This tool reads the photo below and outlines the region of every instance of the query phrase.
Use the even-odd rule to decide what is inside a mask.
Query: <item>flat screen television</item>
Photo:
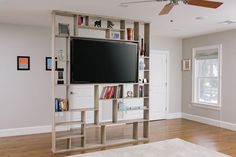
[[[130,42],[110,40],[98,39],[85,38],[81,38],[75,37],[77,38],[71,38],[70,61],[71,61],[70,76],[70,80],[71,84],[80,84],[113,83],[138,83],[138,42]]]

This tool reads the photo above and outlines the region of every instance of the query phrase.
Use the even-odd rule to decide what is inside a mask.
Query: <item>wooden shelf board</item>
[[[66,122],[59,122],[55,123],[55,126],[60,126],[69,125],[82,124],[84,123],[81,121],[68,121]]]
[[[85,128],[91,128],[100,127],[100,125],[95,124],[91,123],[89,124],[85,124]]]
[[[120,31],[125,31],[125,29],[116,29],[110,28],[98,27],[90,26],[82,25],[78,25],[78,28],[87,29],[101,30],[104,31],[108,30],[113,31],[117,31],[122,32]]]
[[[70,84],[55,84],[55,86],[70,86]]]
[[[56,38],[69,38],[71,36],[69,35],[55,35]]]
[[[149,108],[145,107],[144,108],[138,109],[132,109],[128,110],[130,109],[126,110],[117,110],[121,112],[130,111],[134,111],[145,110],[149,110]]]
[[[145,138],[140,138],[138,139],[127,139],[113,140],[107,141],[106,144],[86,144],[85,147],[73,147],[69,149],[58,149],[54,152],[57,153],[63,153],[71,151],[85,151],[93,149],[101,149],[109,147],[120,146],[120,145],[137,144],[143,142],[149,142],[149,139]]]
[[[70,60],[68,59],[61,60],[59,59],[55,59],[55,61],[60,62],[70,62]]]
[[[150,120],[142,119],[134,119],[130,120],[121,120],[115,123],[111,122],[104,122],[99,124],[99,125],[104,126],[104,125],[107,126],[116,126],[130,124],[136,122],[140,123],[143,122],[148,121]]]
[[[76,138],[80,138],[84,137],[84,135],[80,135],[76,134],[78,135],[74,134],[76,135],[71,134],[73,135],[68,135],[64,136],[56,137],[56,140],[60,140],[69,139]]]
[[[68,111],[55,112],[56,114],[63,113],[77,112],[88,111],[96,111],[99,109],[89,108],[82,108],[80,109],[71,109]]]
[[[104,101],[114,100],[118,100],[131,99],[139,99],[148,98],[146,97],[126,97],[122,98],[118,98],[104,99],[100,98],[99,100]]]

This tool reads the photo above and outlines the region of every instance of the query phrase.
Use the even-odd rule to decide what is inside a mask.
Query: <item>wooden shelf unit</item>
[[[115,146],[130,144],[136,144],[150,141],[149,140],[149,84],[150,76],[149,78],[150,46],[150,23],[146,21],[133,20],[114,17],[102,16],[85,14],[81,14],[76,12],[58,11],[52,11],[52,60],[52,99],[53,104],[52,129],[52,153],[61,153],[71,151],[84,151],[94,149],[102,149]],[[70,91],[70,87],[75,85],[70,84],[70,45],[70,39],[73,37],[80,37],[79,31],[80,29],[104,31],[105,37],[102,39],[126,42],[135,42],[140,43],[140,33],[141,29],[140,25],[143,25],[143,36],[145,44],[145,56],[139,56],[139,61],[144,58],[144,63],[147,65],[144,70],[139,70],[139,74],[142,73],[144,78],[148,79],[148,83],[130,83],[98,84],[92,84],[94,91],[94,108],[73,108],[69,105],[69,111],[55,112],[55,102],[57,87],[65,88],[66,93],[64,98],[69,101]],[[142,99],[144,108],[138,110],[142,110],[143,114],[143,119],[121,120],[118,119],[118,111],[119,113],[118,105],[119,101],[128,100],[134,100],[137,99]],[[133,97],[125,97],[124,95],[120,98],[103,99],[99,97],[101,93],[100,88],[106,86],[116,86],[118,85],[124,86],[129,85],[133,86]],[[133,136],[129,139],[109,140],[106,138],[107,134],[107,127],[110,127],[122,125],[128,125],[126,124],[132,125],[133,133],[132,131]],[[65,18],[73,18],[73,29],[71,35],[59,35],[57,28],[57,17],[59,16]],[[99,114],[100,106],[102,101],[111,101],[112,105],[112,121],[108,122],[101,122],[99,119]],[[100,143],[94,144],[90,143],[86,143],[86,129],[94,128],[95,127],[99,127],[101,135],[100,138]],[[91,25],[90,20],[91,18],[100,19],[104,21],[119,22],[119,28],[115,28],[95,27]],[[58,39],[65,40],[66,50],[65,59],[63,60],[55,59],[56,55],[56,45]],[[56,84],[56,72],[55,70],[56,62],[64,64],[65,73],[64,84]],[[57,121],[56,117],[60,114],[66,114],[70,115],[76,112],[81,114],[80,120],[72,119],[71,117],[65,121]],[[126,30],[126,23],[132,23],[134,31],[134,40],[126,40],[127,33]],[[86,123],[86,112],[94,112],[94,123]],[[61,148],[57,147],[57,141],[66,140],[66,148]],[[120,40],[115,39],[111,39],[111,33],[114,32],[120,32]],[[139,138],[139,123],[143,123],[143,136]],[[78,16],[84,16],[84,25],[78,25]],[[72,140],[80,138],[80,146],[73,146]],[[139,89],[141,85],[144,89],[144,95],[140,97],[139,94]],[[70,127],[64,131],[57,131],[58,127]],[[80,124],[79,132],[74,131],[73,125],[78,127]],[[132,111],[131,109],[126,111]]]

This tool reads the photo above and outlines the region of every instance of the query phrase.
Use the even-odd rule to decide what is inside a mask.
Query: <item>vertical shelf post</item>
[[[117,123],[118,119],[118,101],[117,100],[113,100],[112,109],[112,119],[113,123]]]
[[[134,40],[139,41],[139,22],[134,22]]]
[[[82,121],[81,128],[81,135],[83,135],[83,137],[81,137],[81,146],[84,147],[85,147],[86,141],[85,143],[86,139],[85,136],[86,138],[86,130],[85,126],[86,122],[86,113],[87,112],[83,111],[81,113],[81,123]]]
[[[53,107],[52,112],[53,110],[52,116],[53,114],[52,119],[52,151],[55,152],[56,152],[56,138],[55,121],[55,73],[54,75],[55,71],[55,39],[56,29],[55,27],[56,19],[55,15],[56,16],[55,12],[52,12],[52,29],[51,27],[52,31],[51,38],[52,45],[51,49],[52,57],[52,68],[51,75],[52,91],[52,109]]]
[[[98,111],[99,107],[99,85],[95,85],[94,88],[94,110],[95,108],[94,113],[94,124],[98,125],[99,123],[99,109]]]
[[[134,122],[133,125],[133,139],[139,140],[138,139],[138,122]]]
[[[106,127],[107,126],[103,125],[101,127],[101,144],[105,144],[106,142]]]
[[[120,32],[120,38],[121,40],[125,40],[126,39],[125,34],[126,34],[125,31],[126,27],[125,29],[126,25],[125,27],[125,20],[120,20],[120,29],[124,30]]]

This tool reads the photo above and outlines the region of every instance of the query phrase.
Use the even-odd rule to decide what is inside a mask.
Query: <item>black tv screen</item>
[[[128,42],[109,40],[98,39],[82,38],[71,38],[71,55],[70,59],[71,63],[70,74],[71,84],[102,83],[138,83],[138,43],[134,42]]]

